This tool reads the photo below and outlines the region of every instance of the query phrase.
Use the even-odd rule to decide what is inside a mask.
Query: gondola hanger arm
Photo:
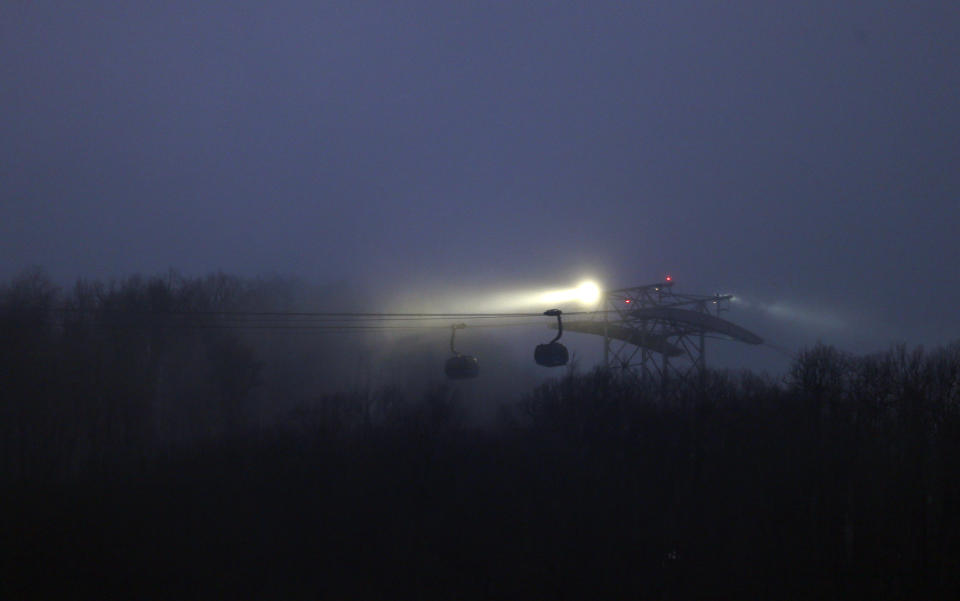
[[[552,309],[544,312],[544,316],[556,316],[558,325],[558,334],[549,342],[552,343],[557,342],[561,338],[563,331],[561,315],[562,315],[562,311],[559,309]]]
[[[455,346],[455,338],[456,330],[466,328],[466,324],[462,323],[458,324],[452,324],[451,329],[450,348],[452,353],[456,356],[460,356],[460,353],[456,351]]]

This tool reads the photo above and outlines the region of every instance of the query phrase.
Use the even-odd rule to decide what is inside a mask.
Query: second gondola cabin
[[[451,328],[450,349],[454,356],[447,359],[444,366],[445,375],[450,379],[459,380],[476,378],[479,373],[479,362],[477,357],[460,354],[455,347],[455,339],[457,330],[466,328],[466,324],[453,324]]]
[[[444,370],[447,377],[451,379],[470,379],[478,377],[479,373],[479,362],[477,357],[466,355],[457,355],[446,360]]]

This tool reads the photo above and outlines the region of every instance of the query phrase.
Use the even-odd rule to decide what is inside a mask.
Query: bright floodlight
[[[583,303],[589,305],[595,304],[600,298],[601,292],[598,286],[592,282],[587,281],[580,284],[577,289],[578,296],[578,300]]]

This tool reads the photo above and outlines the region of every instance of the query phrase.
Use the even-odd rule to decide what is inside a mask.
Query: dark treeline
[[[496,398],[500,416],[490,428],[470,426],[455,388],[425,382],[423,395],[412,396],[394,389],[321,391],[294,359],[219,321],[216,312],[299,309],[297,287],[282,279],[244,280],[232,276],[136,278],[110,284],[82,282],[66,293],[38,273],[28,273],[0,288],[0,598],[433,598],[840,599],[956,598],[960,592],[960,343],[930,352],[899,347],[878,355],[852,356],[825,345],[802,351],[784,381],[743,373],[710,372],[705,380],[665,391],[652,383],[618,378],[604,371],[565,374],[516,399]],[[311,355],[309,362],[333,362],[334,349]]]
[[[168,443],[236,430],[249,417],[251,392],[261,383],[262,365],[236,329],[217,327],[219,319],[210,312],[260,310],[289,303],[290,286],[279,280],[246,282],[223,274],[190,280],[174,275],[149,279],[137,277],[109,284],[81,281],[67,294],[55,288],[40,271],[30,271],[0,289],[0,376],[3,382],[0,430],[3,448],[0,478],[10,481],[51,481],[79,474],[107,472],[142,461]]]

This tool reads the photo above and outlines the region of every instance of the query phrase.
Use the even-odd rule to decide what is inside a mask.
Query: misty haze
[[[960,596],[960,128],[960,5],[949,2],[497,2],[4,2],[0,19],[0,598],[637,599],[954,599]]]

